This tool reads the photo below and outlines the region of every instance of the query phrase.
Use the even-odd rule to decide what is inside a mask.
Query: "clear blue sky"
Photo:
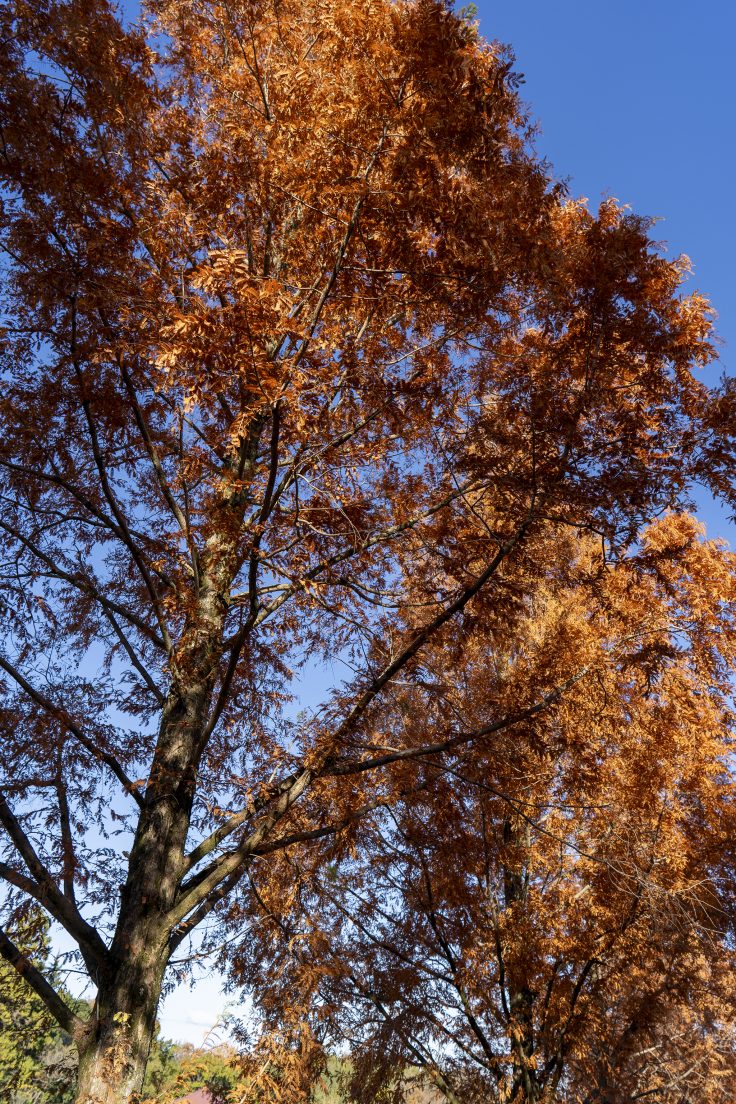
[[[598,0],[478,0],[478,15],[483,35],[512,45],[526,80],[521,92],[542,128],[536,146],[552,162],[557,177],[568,180],[572,194],[587,196],[594,207],[603,194],[612,195],[638,212],[661,218],[654,236],[667,243],[670,254],[688,253],[695,267],[691,285],[708,295],[719,314],[718,330],[723,340],[720,365],[711,377],[714,382],[721,370],[736,375],[736,60],[736,3],[729,0],[619,0],[615,5]],[[214,1021],[223,1002],[215,978],[210,978],[193,996],[177,991],[166,1000],[161,1017],[164,1034],[199,1041],[205,1025]],[[736,545],[736,528],[726,522],[724,515],[703,497],[700,511],[712,534],[729,535]],[[133,12],[138,6],[128,0],[125,11]]]

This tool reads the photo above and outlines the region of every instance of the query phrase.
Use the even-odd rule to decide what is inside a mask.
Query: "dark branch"
[[[77,942],[87,963],[104,968],[109,958],[108,949],[98,933],[81,915],[74,901],[59,890],[53,877],[41,861],[25,831],[0,790],[0,822],[25,864],[37,888],[32,894],[54,917]]]
[[[323,775],[350,775],[385,766],[395,762],[415,759],[442,753],[513,726],[531,718],[559,700],[562,695],[588,673],[590,669],[586,668],[562,684],[556,687],[532,706],[471,732],[464,732],[434,743],[403,749],[389,750],[383,755],[371,759],[335,761],[323,771]]]
[[[125,790],[139,806],[143,807],[143,799],[135,785],[112,754],[99,748],[81,729],[63,709],[57,706],[44,695],[33,687],[17,669],[0,655],[0,668],[5,670],[28,696],[47,713],[57,721],[96,759],[106,764],[121,783]]]
[[[9,938],[4,930],[0,927],[0,954],[28,984],[42,1001],[63,1029],[74,1037],[82,1026],[82,1022],[68,1006],[42,974]]]

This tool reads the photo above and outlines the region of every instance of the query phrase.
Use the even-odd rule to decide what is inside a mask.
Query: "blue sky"
[[[484,36],[511,44],[517,54],[517,67],[527,77],[521,93],[543,128],[536,145],[552,162],[558,176],[570,179],[572,191],[596,202],[604,192],[642,212],[662,219],[656,235],[669,243],[672,253],[686,252],[694,263],[694,284],[710,296],[720,313],[719,329],[729,344],[724,350],[724,363],[736,372],[733,347],[736,342],[736,270],[733,253],[736,242],[736,206],[734,202],[736,77],[733,53],[736,36],[736,6],[728,0],[619,0],[615,4],[594,0],[528,0],[498,3],[481,0],[477,10]]]
[[[714,381],[722,370],[736,374],[736,208],[734,182],[736,171],[736,65],[732,56],[736,39],[736,4],[727,0],[619,0],[615,4],[594,0],[506,0],[496,3],[480,0],[477,13],[484,36],[511,44],[526,80],[521,92],[542,128],[536,146],[552,163],[557,177],[568,180],[572,194],[587,196],[594,207],[603,195],[612,195],[638,212],[662,219],[654,232],[672,254],[687,253],[695,266],[690,286],[707,294],[719,314],[718,331],[722,339],[721,362],[709,377]],[[171,1037],[199,1042],[224,1005],[217,978],[209,977],[190,994],[177,990],[164,1002],[161,1015],[163,1033]],[[712,535],[729,536],[736,545],[736,529],[704,495],[699,510]]]

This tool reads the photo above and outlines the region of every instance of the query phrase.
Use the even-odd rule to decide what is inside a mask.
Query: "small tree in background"
[[[66,1104],[75,1098],[77,1056],[70,1037],[62,1031],[46,1005],[10,964],[3,961],[0,965],[0,1098],[10,1104]],[[14,943],[25,958],[55,977],[57,972],[50,960],[49,921],[40,909],[32,908],[18,918],[10,930]],[[65,993],[65,999],[81,1014],[81,1005]]]

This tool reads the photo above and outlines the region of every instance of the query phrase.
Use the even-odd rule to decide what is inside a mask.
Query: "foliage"
[[[395,1072],[412,1062],[448,1101],[565,1101],[657,1099],[670,1104],[689,1098],[707,1104],[726,1104],[736,1092],[736,999],[733,989],[733,892],[734,782],[728,770],[733,738],[732,674],[736,657],[736,557],[716,542],[705,542],[695,520],[670,515],[646,530],[632,558],[600,571],[593,544],[571,543],[564,560],[537,581],[512,633],[516,652],[499,665],[511,626],[488,616],[463,637],[467,679],[451,703],[468,728],[481,724],[489,696],[497,700],[508,678],[534,677],[534,667],[595,665],[596,678],[570,689],[557,712],[528,720],[511,738],[474,744],[441,769],[410,767],[402,783],[419,795],[363,822],[349,847],[324,854],[290,852],[289,863],[300,871],[299,891],[288,897],[266,885],[259,894],[261,951],[234,965],[257,992],[271,1028],[303,1016],[308,992],[315,1034],[352,1045],[351,1099],[405,1098]],[[373,739],[389,742],[392,723],[425,734],[437,725],[436,692],[446,655],[445,647],[425,660],[421,681],[407,685]],[[592,569],[597,579],[595,602],[584,584]]]
[[[2,1002],[0,1006],[0,1089],[6,1098],[12,1099],[12,1095],[24,1092],[32,1083],[41,1055],[52,1041],[54,1020],[47,1008],[11,967],[3,963],[0,967],[0,985],[2,989]],[[24,953],[45,964],[49,951],[48,924],[39,913],[21,920],[13,932],[17,945],[22,948]]]
[[[180,1073],[180,1061],[178,1049],[175,1043],[162,1037],[157,1029],[148,1058],[142,1093],[144,1099],[156,1097],[165,1092]]]
[[[77,1052],[69,1036],[62,1032],[42,1002],[8,965],[0,964],[0,976],[2,989],[0,1051],[0,1090],[8,1104],[71,1104],[75,1098],[78,1062]],[[162,1037],[157,1027],[148,1057],[142,1099],[167,1104],[195,1089],[206,1087],[213,1093],[215,1104],[228,1104],[238,1096],[239,1071],[236,1052],[228,1047],[200,1048],[175,1043]],[[17,944],[35,958],[48,956],[48,923],[36,914],[30,931],[26,920],[15,933]],[[89,1013],[89,1007],[67,995],[67,999],[80,1015]]]
[[[676,530],[696,479],[734,503],[734,386],[711,390],[696,375],[713,358],[710,305],[683,293],[687,262],[667,260],[650,239],[651,222],[608,200],[595,212],[566,196],[534,153],[509,51],[488,44],[442,0],[149,0],[142,25],[125,28],[108,0],[13,0],[0,11],[0,246],[4,260],[0,420],[4,616],[1,628],[0,869],[13,902],[37,901],[72,938],[97,995],[86,1023],[1,930],[0,947],[80,1048],[80,1100],[124,1104],[140,1091],[160,993],[178,948],[198,930],[204,951],[223,947],[222,928],[256,918],[246,974],[258,989],[265,1025],[282,997],[260,934],[264,900],[288,910],[304,891],[301,869],[324,885],[311,859],[375,854],[374,826],[392,814],[410,824],[432,800],[431,778],[457,778],[435,815],[438,838],[456,841],[467,801],[464,756],[513,745],[540,727],[549,732],[549,778],[573,779],[567,748],[581,748],[581,764],[603,760],[607,728],[566,719],[606,679],[623,706],[637,667],[655,677],[678,633],[651,643],[638,596],[650,586],[643,528],[669,510]],[[324,1060],[323,1042],[304,1005],[253,1050],[253,1092],[296,1095]],[[529,615],[549,577],[548,607],[574,592],[556,649]],[[296,717],[290,705],[296,673],[325,687],[320,707]],[[721,644],[693,636],[691,663],[699,674],[719,667]],[[607,600],[629,633],[624,645],[606,629]],[[692,614],[696,625],[720,599],[715,589]],[[608,575],[629,588],[606,598]]]
[[[196,1089],[207,1088],[212,1095],[214,1104],[233,1104],[241,1098],[243,1087],[235,1051],[226,1046],[204,1048],[168,1043],[163,1046],[165,1053],[165,1062],[157,1061],[154,1066],[149,1059],[144,1087],[144,1098],[150,1098],[158,1104],[167,1104]]]
[[[10,965],[0,961],[0,1098],[10,1104],[71,1104],[75,1094],[76,1061],[69,1037],[62,1032],[46,1006]],[[48,921],[39,909],[32,909],[19,916],[9,929],[17,946],[42,969],[53,976],[53,963],[49,963],[50,947]]]

